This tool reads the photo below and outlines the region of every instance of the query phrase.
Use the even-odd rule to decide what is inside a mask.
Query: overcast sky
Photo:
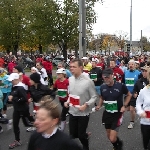
[[[98,3],[96,4],[95,9],[98,17],[97,22],[94,26],[93,29],[93,34],[105,33],[114,34],[115,34],[116,31],[124,31],[124,33],[127,33],[128,41],[130,38],[130,12],[131,0],[104,0],[104,1],[103,5]],[[143,32],[143,36],[146,36],[149,40],[150,36],[150,0],[132,0],[132,24],[132,40],[139,40],[141,35],[141,29]]]

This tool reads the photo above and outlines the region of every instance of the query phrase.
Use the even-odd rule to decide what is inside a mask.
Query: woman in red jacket
[[[56,73],[57,73],[57,78],[58,78],[55,82],[54,86],[53,87],[54,91],[58,90],[59,101],[60,101],[62,108],[61,119],[60,130],[62,130],[63,131],[65,127],[66,121],[66,115],[68,112],[69,108],[66,108],[64,105],[64,104],[68,99],[68,90],[69,82],[67,78],[66,77],[66,70],[62,68],[60,69],[58,69]]]

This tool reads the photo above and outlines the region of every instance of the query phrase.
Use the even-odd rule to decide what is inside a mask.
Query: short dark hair
[[[111,58],[110,61],[114,61],[115,63],[115,58]]]
[[[77,62],[79,67],[83,66],[83,61],[80,59],[76,58],[72,60],[71,63],[73,63]]]

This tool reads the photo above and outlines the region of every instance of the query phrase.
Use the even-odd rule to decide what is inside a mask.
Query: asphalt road
[[[90,150],[112,150],[112,146],[108,139],[107,139],[104,127],[101,123],[103,108],[102,109],[96,112],[91,114],[90,117],[89,125],[87,131],[93,132],[92,133],[90,137]],[[119,132],[119,136],[122,141],[123,139],[124,145],[124,150],[143,150],[142,146],[142,142],[140,128],[140,124],[138,118],[136,118],[136,121],[134,129],[127,129],[128,124],[130,120],[130,116],[129,112],[126,112],[124,115],[124,119],[123,124],[120,128]],[[12,142],[14,141],[14,135],[13,130],[11,130],[7,131],[6,126],[7,125],[2,125],[4,130],[4,132],[0,134],[0,150],[8,150],[8,145]],[[27,150],[27,147],[28,143],[31,133],[26,132],[26,126],[25,128],[23,124],[21,119],[20,121],[20,125],[21,137],[22,145],[14,149],[19,150]],[[9,119],[13,118],[12,117],[13,109],[14,108],[10,107],[7,113]],[[68,123],[66,126],[65,132],[68,134]],[[78,140],[77,141],[80,145],[80,143]]]

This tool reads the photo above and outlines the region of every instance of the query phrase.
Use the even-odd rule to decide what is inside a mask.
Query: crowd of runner
[[[112,144],[114,150],[123,150],[123,141],[120,140],[118,136],[119,129],[122,123],[124,111],[130,111],[131,118],[129,121],[128,129],[134,129],[136,112],[141,118],[141,130],[144,150],[150,150],[150,103],[149,99],[150,93],[150,64],[149,57],[144,55],[136,56],[117,56],[113,55],[109,56],[105,56],[98,54],[93,56],[88,55],[79,59],[74,56],[70,57],[70,68],[67,69],[64,61],[58,63],[56,72],[57,78],[53,78],[52,70],[53,72],[52,55],[42,55],[30,57],[26,55],[27,61],[31,60],[30,67],[31,71],[30,76],[27,76],[24,66],[23,56],[19,55],[18,56],[10,55],[1,56],[0,61],[0,123],[6,124],[8,131],[13,126],[15,141],[10,144],[8,148],[12,149],[18,146],[21,146],[20,137],[19,121],[21,117],[28,132],[34,131],[29,141],[28,150],[38,150],[36,149],[48,150],[50,146],[56,149],[54,150],[89,150],[89,137],[91,133],[86,131],[88,124],[91,111],[98,111],[103,106],[105,107],[102,118],[102,124],[105,126],[107,137]],[[11,120],[7,119],[7,106],[9,103],[13,105],[13,115]],[[66,118],[69,114],[69,137],[64,132],[66,122]],[[55,101],[56,92],[63,110],[59,112],[58,104]],[[83,147],[79,146],[70,139],[78,137]],[[30,107],[29,103],[33,103],[33,114],[30,114]],[[0,133],[4,132],[3,129],[0,125]]]

